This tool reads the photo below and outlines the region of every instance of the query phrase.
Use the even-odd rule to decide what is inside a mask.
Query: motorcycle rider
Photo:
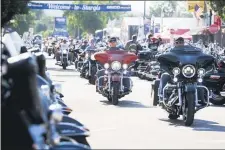
[[[95,45],[95,41],[93,38],[90,42],[90,46],[87,47],[84,51],[84,53],[83,51],[81,55],[85,55],[83,54],[87,51],[93,51],[91,50],[95,51],[96,49]],[[85,73],[84,72],[88,65],[88,61],[87,58],[83,64],[81,71],[81,73]]]
[[[81,49],[84,50],[88,47],[88,41],[86,40],[84,40],[83,45],[82,43]]]
[[[60,44],[60,50],[56,52],[56,63],[57,65],[60,60],[61,50],[62,50],[64,49],[69,50],[69,45],[65,39],[64,38],[63,43]],[[72,59],[71,53],[68,53],[68,59],[71,63],[71,57]]]
[[[72,51],[70,51],[71,55],[72,64],[75,60],[74,58],[75,56],[74,52],[75,48],[75,45],[72,38],[69,40],[69,47],[70,47],[74,46],[73,47]]]
[[[107,51],[121,50],[121,49],[117,47],[117,39],[115,37],[111,37],[108,42],[109,48],[105,51],[107,54]],[[130,87],[130,82],[128,78],[124,78],[123,80],[123,84],[125,88],[124,91],[125,92],[129,92],[130,90],[130,89],[126,87]],[[105,69],[101,69],[103,70],[99,70],[96,74],[97,74],[97,78],[98,78],[105,75]],[[100,78],[102,79],[99,79],[100,90],[104,89],[103,88],[104,80],[104,78]]]
[[[172,80],[171,79],[170,75],[166,72],[165,72],[161,75],[159,87],[159,91],[161,96],[163,95],[163,89],[168,82]],[[172,49],[170,50],[176,52],[175,50],[183,50],[180,48],[184,47],[184,38],[180,37],[176,39],[175,42],[175,47]],[[199,99],[202,100],[203,104],[204,102],[204,91],[200,90],[199,91]],[[163,99],[162,97],[159,97],[159,103],[162,103]],[[161,64],[160,63],[160,68],[164,69],[163,68],[163,65]]]
[[[131,40],[126,43],[125,50],[131,51],[131,49],[134,49],[135,50],[135,54],[137,54],[139,50],[142,50],[142,48],[140,44],[139,44],[137,40],[137,36],[135,35],[133,35],[132,38],[132,40]]]

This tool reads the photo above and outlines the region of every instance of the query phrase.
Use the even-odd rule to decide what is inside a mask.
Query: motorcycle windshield
[[[158,62],[159,60],[160,64],[169,65],[172,67],[176,67],[181,66],[188,64],[194,65],[195,66],[199,68],[203,68],[208,67],[208,66],[213,64],[214,62],[214,57],[210,55],[204,54],[201,49],[195,47],[189,46],[182,46],[184,47],[174,48],[169,52],[164,54],[163,54],[158,57]]]
[[[95,57],[95,59],[101,63],[112,63],[114,61],[120,61],[118,62],[129,64],[137,59],[137,57],[134,53],[130,53],[126,51],[120,50],[113,50],[109,51],[96,53],[94,57]]]

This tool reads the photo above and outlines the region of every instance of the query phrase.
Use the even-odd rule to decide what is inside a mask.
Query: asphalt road
[[[203,109],[196,113],[194,124],[190,127],[184,127],[181,119],[174,121],[170,121],[166,112],[160,108],[152,106],[152,101],[150,98],[150,82],[138,79],[139,78],[133,78],[134,86],[131,94],[121,99],[118,106],[114,106],[108,103],[106,98],[95,92],[95,86],[88,84],[88,81],[79,77],[79,73],[74,70],[74,66],[70,66],[67,70],[63,70],[61,66],[56,66],[52,57],[47,57],[47,66],[52,78],[56,82],[61,83],[65,101],[74,111],[69,115],[77,119],[87,126],[90,130],[91,134],[88,140],[93,149],[192,149],[196,148],[200,149],[225,149],[225,106],[217,107],[213,106]]]

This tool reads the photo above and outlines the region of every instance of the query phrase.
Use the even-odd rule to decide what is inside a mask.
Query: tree
[[[224,20],[225,18],[225,1],[223,0],[210,0],[209,5],[210,3],[210,5],[213,10],[213,11],[217,12],[219,16],[221,16]]]
[[[34,25],[34,21],[36,17],[35,18],[35,13],[34,13],[31,11],[29,11],[28,14],[24,15],[15,15],[13,18],[14,22],[12,23],[12,27],[14,27],[18,33],[22,35],[24,32],[28,31],[29,27]]]
[[[70,11],[64,11],[64,17],[65,15],[68,19],[68,28],[70,31],[70,33],[72,29],[75,28],[79,27],[80,28],[85,32],[92,33],[92,34],[98,29],[102,29],[107,23],[108,19],[111,19],[118,18],[121,13],[117,12],[98,12],[82,11],[78,12]],[[75,1],[74,4],[118,4],[121,2],[115,1],[93,1]]]
[[[190,17],[194,16],[185,9],[187,8],[181,7],[177,4],[180,2],[174,1],[164,1],[162,2],[157,2],[154,6],[150,6],[150,16],[161,17],[161,12],[163,12],[165,18],[166,17]]]
[[[15,15],[20,14],[25,14],[29,11],[28,10],[27,4],[30,0],[2,0],[1,7],[1,13],[2,11],[1,20],[1,27],[5,27],[3,26],[10,21]]]

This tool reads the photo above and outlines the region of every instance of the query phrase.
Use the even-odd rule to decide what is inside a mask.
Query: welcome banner
[[[30,2],[26,5],[31,9],[42,9],[59,10],[66,10],[83,11],[115,11],[123,11],[121,12],[131,11],[131,5],[94,5],[76,4],[60,4],[46,3],[42,3]]]

